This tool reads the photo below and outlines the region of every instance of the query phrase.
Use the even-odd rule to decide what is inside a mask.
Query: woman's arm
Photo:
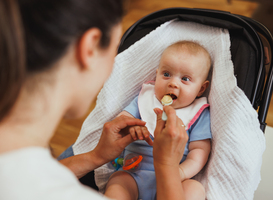
[[[182,181],[186,179],[192,178],[194,176],[203,168],[207,161],[210,153],[211,147],[211,143],[210,139],[205,139],[207,140],[203,140],[190,142],[189,147],[189,153],[187,156],[186,160],[182,163],[180,165],[180,172],[181,179]]]
[[[175,166],[167,166],[159,165],[155,164],[156,181],[157,187],[157,200],[164,200],[168,199],[177,200],[184,200],[185,196],[183,188],[181,185],[181,181],[179,175],[179,167]]]
[[[80,178],[98,167],[114,159],[119,156],[127,145],[134,141],[128,131],[123,131],[126,127],[135,126],[144,126],[145,122],[141,121],[141,120],[122,115],[109,122],[105,123],[103,129],[101,137],[95,149],[89,152],[83,154],[77,155],[61,160],[60,162],[72,170],[77,177]]]
[[[96,155],[94,151],[90,151],[90,152],[69,157],[59,161],[61,163],[70,169],[77,177],[77,178],[81,178],[82,177],[91,171],[104,164],[104,162],[101,158]]]
[[[178,199],[180,200],[185,198],[183,187],[181,187],[181,181],[179,171],[179,163],[182,158],[183,154],[188,138],[187,134],[184,127],[182,127],[183,123],[182,120],[177,117],[175,111],[172,107],[168,106],[164,106],[164,110],[166,113],[168,118],[166,122],[161,119],[162,114],[162,110],[158,109],[155,109],[155,113],[157,114],[157,125],[155,130],[154,147],[153,151],[154,159],[154,164],[156,177],[157,191],[157,200],[165,199],[170,199],[174,200]]]

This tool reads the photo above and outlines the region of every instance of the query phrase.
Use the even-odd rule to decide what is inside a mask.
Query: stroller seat
[[[178,19],[182,21],[190,21],[211,26],[228,29],[230,34],[232,59],[234,66],[234,73],[237,79],[237,85],[243,90],[255,109],[259,109],[259,119],[263,132],[265,129],[266,125],[265,121],[272,93],[272,67],[273,63],[271,62],[272,54],[273,39],[271,34],[267,28],[262,24],[248,17],[237,15],[222,11],[202,9],[178,8],[169,8],[155,12],[141,19],[135,23],[124,33],[119,46],[118,53],[120,53],[160,25],[165,22],[174,19]],[[269,49],[269,55],[270,59],[269,63],[265,63],[265,49],[265,44]],[[266,80],[265,65],[270,63],[267,82]]]

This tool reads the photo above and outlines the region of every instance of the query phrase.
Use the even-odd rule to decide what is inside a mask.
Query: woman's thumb
[[[156,128],[155,129],[154,136],[156,137],[157,134],[161,133],[161,132],[165,126],[165,124],[166,122],[162,120],[162,115],[163,111],[161,109],[157,108],[155,108],[154,111],[157,116]]]
[[[129,134],[119,139],[119,143],[122,148],[124,148],[134,141],[131,135]]]

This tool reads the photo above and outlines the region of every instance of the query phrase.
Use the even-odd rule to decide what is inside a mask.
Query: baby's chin
[[[179,109],[184,107],[186,106],[183,106],[174,104],[170,106],[173,107],[175,109]]]
[[[180,104],[176,101],[178,100],[174,100],[172,105],[171,106],[175,109],[179,109],[184,108],[190,105],[191,105],[192,101],[191,103],[181,104],[180,102]]]
[[[170,106],[174,108],[175,109],[179,109],[185,107],[185,106],[177,104],[176,100],[173,100],[173,102]]]

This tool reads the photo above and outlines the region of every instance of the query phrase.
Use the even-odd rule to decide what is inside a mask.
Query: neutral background
[[[166,8],[172,7],[176,7],[199,8],[220,10],[249,17],[253,17],[261,22],[269,28],[271,24],[273,17],[271,17],[272,9],[273,5],[268,4],[264,5],[254,0],[249,1],[243,0],[244,1],[234,0],[131,0],[127,6],[128,11],[122,21],[123,27],[123,33],[134,23],[141,18],[155,11]],[[50,145],[53,150],[54,156],[56,157],[68,147],[75,142],[80,130],[82,124],[87,115],[91,112],[95,105],[94,101],[85,117],[74,120],[63,119],[60,123],[51,141]],[[270,154],[273,152],[273,128],[267,127],[265,136],[267,145],[266,151],[263,156],[262,175],[262,181],[261,181],[258,189],[255,194],[255,200],[273,200],[273,162]],[[268,125],[273,127],[273,107],[271,103],[267,119]],[[265,6],[267,10],[262,10]]]

